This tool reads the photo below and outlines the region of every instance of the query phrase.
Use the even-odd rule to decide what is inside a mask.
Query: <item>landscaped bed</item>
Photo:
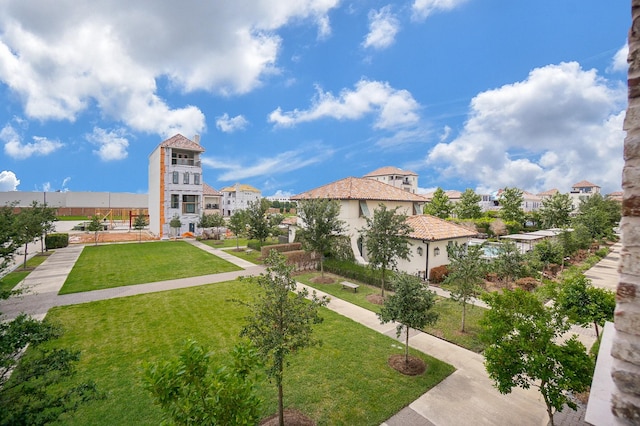
[[[163,242],[135,243],[91,246],[85,247],[82,253],[61,289],[60,294],[72,293],[182,278],[240,270],[241,268],[183,241],[167,241]]]
[[[63,325],[67,331],[59,343],[82,350],[78,379],[93,379],[108,398],[83,405],[75,415],[61,419],[60,423],[67,425],[155,425],[160,423],[162,413],[152,403],[151,397],[142,389],[141,368],[143,361],[154,361],[175,356],[186,338],[193,338],[212,349],[221,358],[228,359],[227,353],[236,342],[248,312],[247,308],[229,299],[251,300],[258,287],[247,281],[234,281],[185,289],[57,308],[50,311],[48,318]],[[422,358],[428,364],[426,373],[419,376],[404,376],[386,365],[390,355],[403,353],[403,347],[394,340],[323,308],[320,315],[326,320],[315,328],[315,336],[324,341],[321,346],[307,349],[289,358],[292,364],[285,370],[284,394],[286,407],[298,409],[321,425],[379,425],[442,380],[454,370],[450,366],[412,349],[411,354]],[[266,380],[260,384],[260,394],[264,401],[262,412],[265,417],[276,412],[276,386]]]

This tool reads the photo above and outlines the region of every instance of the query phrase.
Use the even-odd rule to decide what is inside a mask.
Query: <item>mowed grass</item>
[[[238,266],[206,252],[183,241],[166,241],[164,242],[132,243],[91,246],[86,246],[59,293],[64,294],[152,282],[241,270]]]
[[[462,307],[459,303],[437,296],[436,305],[433,310],[439,314],[438,320],[434,326],[426,327],[423,331],[478,353],[482,352],[486,346],[478,338],[480,330],[479,321],[486,309],[467,304],[465,326],[465,332],[461,333]],[[380,294],[380,289],[354,280],[346,280],[360,285],[356,292],[350,289],[343,289],[340,282],[346,279],[333,274],[325,273],[325,276],[332,278],[336,281],[332,284],[320,284],[312,282],[312,278],[320,276],[319,272],[313,272],[296,275],[295,279],[304,284],[356,305],[379,314],[381,306],[368,301],[367,296],[371,294]]]
[[[161,420],[161,412],[152,402],[150,395],[143,389],[141,375],[143,362],[165,359],[176,355],[185,339],[193,338],[216,353],[216,361],[228,360],[228,352],[239,340],[239,334],[249,310],[229,299],[253,300],[259,288],[247,280],[243,280],[51,309],[47,318],[62,325],[67,331],[56,345],[81,349],[78,380],[93,379],[108,398],[83,404],[78,411],[61,419],[58,424],[71,425],[158,425]],[[427,373],[413,377],[405,376],[387,366],[389,355],[403,353],[403,347],[394,340],[324,308],[320,312],[325,321],[314,328],[314,336],[323,340],[321,346],[306,349],[288,358],[291,362],[285,370],[284,394],[285,406],[300,410],[316,421],[318,425],[379,425],[453,372],[453,367],[414,350],[411,354],[422,357],[427,363]],[[276,412],[277,399],[275,385],[264,379],[258,387],[264,402],[261,408],[263,418]]]

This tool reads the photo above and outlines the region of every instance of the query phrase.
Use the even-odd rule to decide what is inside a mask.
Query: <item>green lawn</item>
[[[222,240],[201,240],[201,242],[215,248],[229,248],[233,247],[234,248],[237,246],[242,247],[246,247],[249,241],[252,241],[244,238],[239,238],[236,244],[236,237],[233,237]],[[266,241],[267,244],[277,244],[279,240],[271,238]],[[253,240],[254,241],[258,240]]]
[[[93,379],[108,396],[105,400],[94,401],[82,406],[74,415],[61,419],[59,425],[156,425],[160,423],[160,412],[143,389],[141,382],[141,366],[143,361],[153,361],[174,356],[186,338],[194,338],[223,357],[236,342],[248,309],[228,299],[250,300],[258,290],[255,284],[244,280],[51,309],[47,318],[63,325],[67,331],[58,344],[79,349],[82,353],[78,375],[79,380]],[[404,376],[387,366],[389,355],[403,352],[403,348],[394,340],[323,308],[320,315],[326,320],[315,327],[315,335],[323,341],[322,346],[306,349],[290,358],[291,364],[285,370],[284,398],[286,407],[296,408],[307,414],[320,425],[379,425],[442,380],[454,370],[451,366],[418,352],[411,352],[427,361],[426,374],[414,377]],[[264,401],[262,408],[263,417],[275,413],[277,400],[275,386],[267,380],[260,384],[260,394]]]
[[[27,276],[28,276],[31,271],[47,259],[49,255],[53,253],[52,251],[47,252],[47,254],[41,254],[39,253],[27,260],[27,268],[25,271],[22,267],[22,262],[19,267],[12,272],[6,275],[0,279],[0,290],[5,291],[13,289],[15,286]]]
[[[484,351],[484,345],[479,341],[478,336],[480,329],[478,323],[484,312],[484,308],[469,305],[466,312],[465,333],[461,333],[462,306],[449,299],[438,297],[434,310],[439,313],[439,319],[433,327],[428,327],[423,331],[478,353]],[[335,284],[318,284],[310,281],[310,279],[321,275],[317,272],[296,275],[295,279],[302,283],[359,306],[377,313],[380,311],[380,306],[367,301],[367,296],[371,294],[379,294],[381,289],[353,280],[348,280],[360,285],[356,293],[349,289],[343,289],[340,283],[344,278],[328,273],[324,274],[335,279]]]
[[[233,264],[195,247],[185,241],[166,241],[160,242],[116,244],[93,246],[86,246],[59,293],[64,294],[152,282],[233,271],[242,269]]]

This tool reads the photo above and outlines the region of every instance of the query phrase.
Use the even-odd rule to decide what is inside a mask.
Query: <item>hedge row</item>
[[[264,246],[260,249],[261,251],[261,257],[264,258],[268,257],[270,251],[275,250],[280,253],[283,253],[293,251],[301,251],[302,243],[288,243],[286,244],[279,244]]]
[[[346,278],[359,281],[373,286],[380,287],[381,283],[381,272],[353,262],[336,260],[334,259],[328,259],[324,261],[324,270]],[[392,271],[387,271],[385,281],[385,290],[393,290],[391,282],[395,273]]]
[[[53,234],[48,234],[45,238],[45,245],[47,250],[50,249],[63,248],[68,246],[69,242],[69,233],[55,233]]]

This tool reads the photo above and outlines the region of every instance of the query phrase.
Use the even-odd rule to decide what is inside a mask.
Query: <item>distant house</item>
[[[399,211],[408,216],[422,213],[422,209],[426,201],[424,197],[405,190],[382,182],[376,179],[348,177],[291,197],[292,201],[301,201],[311,199],[331,199],[340,201],[341,209],[339,218],[347,223],[345,234],[350,238],[352,251],[357,260],[362,263],[366,263],[366,256],[360,236],[358,231],[366,226],[366,217],[372,217],[374,211],[381,202],[389,209],[399,207]],[[290,242],[296,237],[294,231],[290,236]]]
[[[417,275],[424,279],[428,279],[430,270],[435,267],[450,264],[446,247],[455,243],[462,245],[466,244],[469,240],[477,235],[476,231],[430,215],[415,215],[407,218],[407,222],[413,229],[410,235],[411,253],[409,260],[399,260],[397,269],[413,275]]]
[[[541,192],[537,194],[536,194],[541,200],[542,201],[548,198],[550,198],[554,196],[559,193],[559,190],[554,188],[549,190]]]
[[[212,214],[218,214],[222,215],[221,206],[222,192],[218,191],[209,185],[205,183],[203,185],[203,201],[204,213],[209,215]]]
[[[219,191],[222,193],[222,204],[221,208],[223,216],[231,217],[236,210],[243,210],[247,208],[250,203],[257,201],[261,199],[261,192],[252,186],[245,184],[236,183],[235,185],[223,188]]]
[[[575,212],[577,210],[581,202],[596,194],[600,194],[600,186],[597,185],[585,180],[579,182],[574,184],[569,194],[572,200],[573,207]]]
[[[411,193],[416,194],[418,187],[418,175],[411,171],[404,170],[390,166],[386,166],[366,174],[363,178],[376,180],[382,182]]]
[[[182,225],[178,233],[190,232],[194,234],[201,212],[203,196],[202,172],[200,156],[205,150],[200,144],[198,135],[192,141],[181,134],[177,134],[159,144],[149,156],[148,184],[149,188],[148,200],[149,204],[149,231],[160,237],[168,236],[170,232],[170,227],[169,223],[174,216],[179,218]]]

